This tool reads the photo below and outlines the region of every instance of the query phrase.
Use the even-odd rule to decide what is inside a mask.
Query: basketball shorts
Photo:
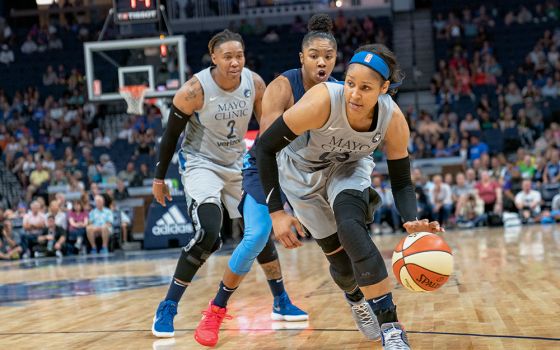
[[[260,181],[260,177],[258,169],[255,164],[249,167],[244,167],[242,173],[242,184],[243,196],[239,208],[240,211],[244,216],[243,211],[244,206],[243,204],[245,200],[247,195],[249,195],[259,204],[263,205],[267,205],[263,187]],[[282,203],[285,204],[286,200],[285,196],[282,192],[281,195]]]
[[[241,158],[236,164],[228,166],[219,165],[207,159],[180,152],[179,154],[180,162],[179,170],[185,193],[188,206],[191,207],[193,201],[199,205],[205,203],[214,203],[218,205],[223,204],[232,219],[241,217],[238,207],[241,200],[242,189]]]
[[[362,191],[371,187],[371,174],[375,166],[372,158],[364,158],[354,162],[342,163],[336,163],[322,170],[310,173],[283,151],[277,156],[280,184],[298,220],[302,223],[315,239],[325,238],[337,232],[337,227],[332,207],[337,195],[346,189]],[[381,200],[374,190],[370,190],[370,214],[368,218],[369,223],[373,220],[373,213],[381,204]]]

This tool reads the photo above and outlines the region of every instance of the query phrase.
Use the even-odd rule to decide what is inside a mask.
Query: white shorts
[[[279,172],[280,185],[294,211],[295,215],[316,240],[325,238],[337,232],[337,227],[332,207],[337,195],[346,189],[362,191],[371,187],[371,174],[375,166],[372,158],[365,158],[352,162],[334,164],[325,169],[314,172],[306,172],[290,157],[284,152],[280,152],[277,157]],[[371,215],[378,205],[377,199],[370,196]]]
[[[182,156],[186,162],[185,166],[179,168],[188,206],[191,208],[193,201],[198,205],[205,203],[213,203],[219,206],[224,205],[232,219],[241,217],[238,207],[241,200],[242,188],[241,159],[239,159],[239,164],[235,164],[231,166],[223,166],[201,157],[198,157],[183,153]]]

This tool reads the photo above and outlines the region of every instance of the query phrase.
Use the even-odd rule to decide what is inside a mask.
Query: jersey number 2
[[[227,136],[228,139],[236,138],[236,137],[234,133],[235,122],[234,120],[230,120],[227,124],[228,127],[230,127],[230,131],[228,135]]]

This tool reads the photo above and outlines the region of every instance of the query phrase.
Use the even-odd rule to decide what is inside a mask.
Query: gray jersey
[[[363,191],[371,187],[371,174],[374,168],[374,163],[370,155],[384,139],[387,128],[390,122],[395,104],[389,95],[380,95],[378,101],[378,121],[376,129],[371,132],[360,132],[353,130],[347,119],[342,85],[335,83],[325,83],[329,91],[331,106],[331,113],[328,120],[322,128],[310,131],[300,136],[278,154],[279,177],[280,185],[293,209],[296,216],[315,239],[323,239],[337,232],[337,225],[332,208],[337,197],[343,190],[352,190]],[[375,208],[379,205],[378,196],[370,196],[368,215],[372,215]]]
[[[329,90],[331,110],[329,118],[322,128],[309,131],[295,140],[287,147],[283,151],[298,164],[299,169],[310,172],[321,170],[338,163],[354,162],[362,158],[369,157],[384,139],[386,131],[393,114],[394,102],[390,96],[386,94],[380,95],[378,99],[378,121],[375,130],[368,132],[358,132],[351,127],[347,118],[343,87],[341,84],[328,82],[324,83]]]
[[[252,73],[249,69],[244,68],[241,75],[241,83],[235,91],[229,92],[222,90],[213,79],[210,67],[195,74],[201,85],[204,93],[204,103],[202,108],[194,113],[186,127],[186,135],[182,145],[183,152],[188,156],[201,157],[220,165],[229,166],[236,164],[241,165],[240,160],[246,149],[244,138],[252,115],[255,95],[255,88]]]

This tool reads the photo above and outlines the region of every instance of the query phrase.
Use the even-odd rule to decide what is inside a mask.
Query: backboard
[[[171,36],[166,37],[90,42],[84,44],[84,52],[87,87],[89,100],[95,102],[123,100],[118,90],[124,86],[135,85],[144,85],[148,88],[146,98],[172,97],[186,81],[186,64],[185,41],[184,36]]]

